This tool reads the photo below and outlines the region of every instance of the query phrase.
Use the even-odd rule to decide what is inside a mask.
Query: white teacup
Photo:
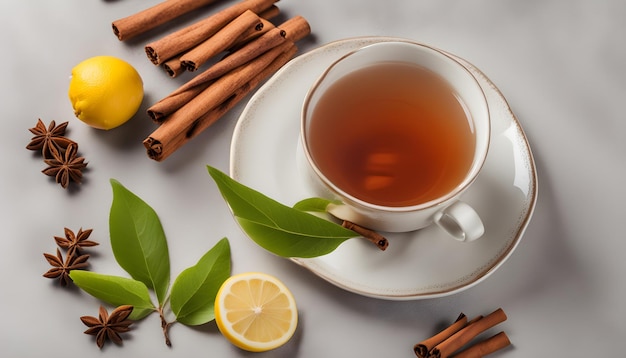
[[[444,52],[428,46],[411,42],[393,41],[370,45],[345,55],[328,67],[308,92],[303,104],[299,153],[301,166],[319,196],[341,200],[342,204],[329,206],[329,212],[334,216],[377,231],[404,232],[420,229],[436,223],[458,241],[472,241],[483,235],[484,227],[480,217],[472,207],[459,199],[479,174],[487,155],[490,137],[490,118],[485,96],[475,77],[461,64]],[[357,139],[365,139],[365,144],[357,144]],[[460,165],[448,165],[458,161]]]

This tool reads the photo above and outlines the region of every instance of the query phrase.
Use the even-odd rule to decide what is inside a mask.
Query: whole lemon
[[[110,56],[97,56],[85,60],[77,65],[72,69],[68,93],[76,117],[85,123],[93,127],[106,130],[118,127],[132,118],[139,108],[142,102],[144,94],[143,87],[143,82],[139,74],[133,66],[121,59]]]

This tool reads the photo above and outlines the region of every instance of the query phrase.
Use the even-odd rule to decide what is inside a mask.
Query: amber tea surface
[[[327,178],[345,192],[357,198],[373,204],[393,207],[417,205],[439,198],[452,190],[462,182],[472,164],[475,142],[472,126],[464,107],[449,84],[438,75],[424,68],[410,64],[384,63],[357,70],[338,80],[323,94],[313,110],[307,139],[310,153],[315,163]]]

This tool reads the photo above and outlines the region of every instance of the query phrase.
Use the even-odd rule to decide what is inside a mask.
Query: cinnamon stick
[[[473,321],[447,339],[437,345],[430,351],[429,356],[436,358],[444,358],[448,357],[453,353],[462,347],[478,335],[490,328],[506,320],[507,316],[501,308],[499,308],[485,317]]]
[[[160,123],[168,116],[188,102],[208,86],[213,81],[231,70],[244,64],[250,61],[273,48],[283,43],[288,39],[294,42],[306,37],[311,31],[309,23],[302,16],[296,16],[286,21],[275,28],[226,57],[195,77],[191,80],[156,103],[151,106],[148,110],[148,114],[155,122]]]
[[[286,21],[277,27],[285,31],[285,36],[287,39],[295,42],[309,35],[311,31],[310,25],[307,20],[303,17],[298,15],[291,18]]]
[[[233,46],[229,50],[233,50],[242,46],[257,38],[266,33],[271,29],[275,27],[273,24],[264,18],[260,18],[262,25],[262,29],[260,30],[253,28],[247,31],[238,38]],[[181,64],[180,56],[176,56],[164,62],[162,66],[166,72],[170,77],[174,78],[187,71],[187,69]]]
[[[280,9],[277,6],[273,5],[271,7],[259,14],[260,20],[264,26],[260,31],[254,28],[247,31],[238,38],[236,42],[229,50],[240,47],[243,45],[267,32],[275,26],[268,20],[276,16],[280,13]],[[180,60],[180,55],[173,57],[162,64],[163,68],[170,77],[174,78],[180,75],[187,70],[183,67]]]
[[[159,65],[175,56],[181,54],[197,45],[207,39],[230,22],[247,10],[259,14],[273,6],[279,0],[245,0],[228,7],[206,18],[146,45],[145,50],[148,57],[155,65]]]
[[[210,126],[230,110],[249,93],[268,77],[274,73],[291,59],[297,50],[295,45],[289,43],[290,47],[280,54],[267,66],[260,71],[249,80],[241,85],[228,97],[218,105],[187,125],[181,132],[175,133],[170,129],[163,125],[153,132],[150,137],[146,138],[143,143],[150,158],[161,162],[194,137]]]
[[[510,345],[511,343],[508,337],[505,332],[499,332],[499,333],[483,341],[477,343],[462,351],[451,356],[451,358],[480,358],[489,354],[493,353]]]
[[[200,66],[214,56],[229,48],[245,33],[250,29],[253,31],[261,31],[263,27],[260,16],[250,10],[247,10],[225,26],[212,36],[189,51],[181,56],[180,60],[182,67],[191,72],[195,71]]]
[[[286,42],[251,61],[229,72],[218,79],[178,110],[166,119],[161,126],[174,126],[181,125],[190,120],[194,120],[226,99],[238,88],[244,83],[247,82],[266,67],[277,57],[283,52],[287,50],[294,43]],[[177,122],[181,124],[174,124]]]
[[[450,337],[461,329],[466,325],[468,320],[465,314],[461,313],[454,323],[444,329],[435,335],[419,343],[414,346],[414,351],[417,357],[422,358],[427,358],[431,349],[442,342]]]
[[[174,78],[185,72],[186,70],[182,65],[180,59],[180,57],[175,57],[163,63],[163,67],[166,72],[170,77]]]
[[[282,43],[286,40],[294,42],[298,41],[310,34],[311,29],[308,21],[301,16],[296,16],[287,20],[276,28],[269,31],[258,38],[254,41],[234,52],[208,70],[197,76],[174,92],[179,93],[207,82],[217,77],[231,69],[249,61],[268,50]]]
[[[231,52],[241,47],[250,41],[254,39],[259,37],[270,30],[275,27],[273,23],[269,21],[280,13],[280,9],[274,5],[269,8],[258,15],[260,18],[263,25],[262,29],[259,31],[255,29],[248,30],[247,32],[243,33],[233,46],[228,50]]]
[[[279,29],[274,29],[231,55],[218,62],[153,105],[148,110],[149,116],[158,123],[163,121],[163,119],[181,107],[192,99],[208,86],[211,82],[235,68],[249,62],[255,58],[280,44],[286,42]]]
[[[281,29],[284,37],[291,41],[295,42],[305,37],[310,34],[311,30],[309,23],[304,17],[298,15],[289,19],[277,27]],[[229,49],[232,52],[236,52],[245,45],[269,31],[275,27],[272,23],[262,18],[261,20],[264,24],[263,30],[251,32],[242,35],[233,48]]]
[[[180,16],[212,3],[217,0],[167,0],[158,4],[129,16],[113,21],[112,26],[113,31],[120,41],[127,40],[153,29]]]
[[[280,10],[276,5],[272,5],[258,14],[261,18],[268,20],[272,19],[279,15],[280,14]]]
[[[260,20],[262,24],[262,28],[259,30],[254,28],[247,31],[241,34],[240,36],[232,46],[228,48],[228,52],[234,52],[253,40],[263,35],[268,32],[275,27],[270,21],[261,17]]]
[[[357,233],[363,237],[377,246],[380,250],[385,251],[389,244],[388,241],[385,237],[374,231],[361,226],[346,220],[342,221],[342,226]]]
[[[260,21],[262,25],[260,30],[256,26],[247,30],[237,38],[234,44],[228,48],[228,51],[233,52],[247,44],[251,41],[259,37],[275,27],[270,21],[264,18],[260,17]],[[188,70],[186,69],[181,62],[181,56],[178,56],[164,62],[163,64],[163,68],[170,77],[174,78]],[[273,6],[274,8],[278,9],[277,7]]]

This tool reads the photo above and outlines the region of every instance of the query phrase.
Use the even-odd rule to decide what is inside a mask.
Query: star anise
[[[96,336],[96,343],[99,348],[102,348],[107,338],[116,343],[117,344],[122,344],[122,340],[120,333],[128,332],[133,321],[128,319],[134,307],[126,304],[118,307],[112,311],[110,316],[104,307],[100,305],[99,312],[99,317],[85,316],[80,317],[81,321],[89,328],[83,333]]]
[[[42,276],[53,279],[58,278],[62,286],[67,286],[71,279],[69,275],[72,270],[82,269],[88,266],[87,260],[90,256],[86,254],[78,256],[76,255],[68,254],[64,261],[62,254],[57,247],[56,255],[45,253],[43,254],[46,259],[53,268],[50,269]]]
[[[76,144],[75,142],[64,136],[68,123],[67,121],[56,126],[54,119],[47,128],[40,118],[35,127],[28,129],[34,135],[26,148],[30,150],[39,150],[45,159],[53,158],[53,152],[64,152],[70,144]]]
[[[72,255],[78,252],[79,249],[83,249],[87,247],[92,247],[100,244],[94,241],[88,240],[89,237],[92,232],[92,229],[85,230],[83,231],[81,227],[76,235],[71,229],[64,228],[65,237],[61,237],[53,236],[58,246],[68,250],[68,255]]]
[[[49,166],[41,172],[49,176],[55,176],[55,180],[65,189],[69,186],[70,180],[80,184],[82,177],[82,171],[88,164],[84,162],[85,158],[77,156],[77,150],[78,146],[74,143],[70,143],[64,153],[56,151],[52,151],[53,158],[43,160]]]

